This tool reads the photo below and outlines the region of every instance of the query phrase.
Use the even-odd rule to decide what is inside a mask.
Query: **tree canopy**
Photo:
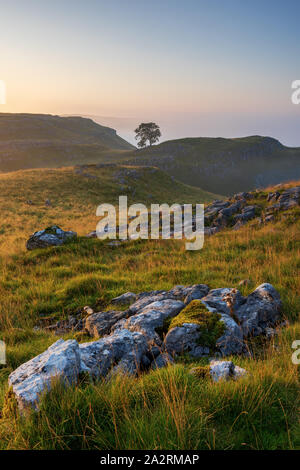
[[[152,122],[148,122],[150,123],[141,123],[137,129],[135,129],[136,136],[135,137],[136,140],[139,140],[138,144],[138,147],[145,147],[148,141],[150,146],[156,142],[158,141],[161,136],[161,132],[159,127],[156,123]]]

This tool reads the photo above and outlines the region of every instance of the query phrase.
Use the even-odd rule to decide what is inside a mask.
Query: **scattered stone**
[[[27,250],[31,250],[39,248],[45,248],[51,246],[58,246],[63,244],[70,240],[74,239],[78,236],[75,232],[71,231],[65,231],[58,227],[59,226],[52,226],[47,228],[47,229],[35,232],[28,240],[26,243]]]
[[[229,361],[216,361],[214,360],[210,362],[210,374],[213,380],[213,381],[217,382],[221,380],[229,380],[234,374],[234,366],[233,362]]]
[[[271,284],[265,283],[255,289],[246,299],[235,308],[235,313],[238,318],[243,331],[244,336],[254,335],[255,336],[264,333],[266,328],[275,324],[279,321],[282,305],[279,293],[276,290]]]
[[[123,294],[113,299],[112,299],[111,303],[113,304],[120,305],[124,305],[131,304],[136,301],[137,297],[138,296],[134,293],[130,292],[127,292]]]
[[[164,367],[165,367],[174,363],[174,359],[167,353],[162,353],[152,362],[151,367],[151,369],[158,369]]]
[[[192,287],[187,295],[184,299],[184,303],[187,304],[194,300],[200,299],[207,295],[209,291],[209,287],[207,285],[203,284],[193,285]]]
[[[249,220],[254,219],[257,207],[258,206],[253,205],[251,206],[247,206],[243,208],[241,213],[234,216],[235,223],[236,222],[240,221],[242,222],[246,222]]]

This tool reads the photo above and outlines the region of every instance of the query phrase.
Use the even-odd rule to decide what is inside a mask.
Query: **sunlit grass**
[[[198,379],[189,373],[190,368],[201,363],[180,359],[176,365],[135,378],[119,377],[109,382],[90,383],[84,381],[78,386],[64,390],[58,384],[53,392],[44,398],[40,413],[23,418],[11,416],[0,419],[0,448],[17,449],[271,449],[299,448],[299,369],[291,361],[293,339],[300,339],[299,315],[300,309],[300,255],[300,224],[298,210],[291,211],[289,218],[280,214],[275,222],[261,227],[252,222],[238,231],[227,230],[205,240],[204,248],[197,252],[187,252],[183,241],[143,241],[129,242],[117,248],[107,247],[104,241],[80,238],[75,242],[61,247],[25,252],[23,242],[29,232],[50,224],[48,217],[29,221],[26,215],[23,229],[16,202],[15,211],[6,214],[6,226],[12,227],[11,238],[17,249],[15,254],[5,253],[5,240],[2,245],[0,299],[0,335],[7,343],[7,366],[0,369],[0,407],[4,401],[9,373],[21,364],[43,351],[59,337],[52,334],[31,329],[41,321],[47,319],[51,322],[64,318],[86,305],[96,308],[108,308],[112,298],[127,291],[138,292],[155,289],[169,289],[178,284],[207,283],[211,288],[224,287],[238,287],[243,295],[247,295],[262,282],[271,282],[280,293],[283,303],[283,317],[289,320],[290,326],[282,329],[274,340],[251,345],[254,356],[229,358],[249,372],[241,381],[216,384],[206,379]],[[83,234],[93,228],[93,216],[82,214],[82,203],[76,202],[77,194],[74,200],[73,218],[62,209],[59,221],[57,209],[51,212],[54,222]],[[249,279],[251,284],[243,286],[238,285],[242,279]]]

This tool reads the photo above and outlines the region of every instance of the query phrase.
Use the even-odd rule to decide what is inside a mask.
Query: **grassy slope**
[[[112,382],[93,384],[83,383],[78,387],[64,391],[58,387],[44,400],[41,414],[28,416],[26,421],[12,415],[0,420],[0,447],[5,448],[38,448],[166,449],[285,449],[299,446],[299,424],[296,419],[299,406],[298,368],[291,361],[291,344],[294,339],[299,339],[300,281],[298,276],[300,255],[299,236],[299,208],[291,210],[288,216],[280,215],[274,224],[258,227],[250,223],[237,232],[227,230],[205,240],[204,248],[198,252],[186,252],[182,241],[136,241],[117,248],[109,248],[97,240],[80,239],[76,242],[62,247],[1,257],[2,280],[0,295],[2,334],[7,343],[8,366],[0,371],[0,403],[4,401],[8,373],[20,364],[41,352],[58,338],[54,335],[31,330],[41,317],[50,316],[61,318],[85,305],[109,307],[110,298],[127,291],[139,292],[152,289],[166,289],[178,284],[208,283],[211,287],[236,286],[241,279],[250,278],[253,284],[239,288],[245,295],[262,282],[270,282],[279,290],[283,300],[284,316],[292,322],[275,340],[265,345],[256,345],[254,358],[234,358],[234,362],[249,370],[248,377],[236,382],[214,384],[204,379],[197,379],[189,374],[189,368],[199,362],[190,363],[187,359],[180,360],[176,366],[134,378],[118,378]],[[68,213],[62,208],[60,215],[61,225],[76,229],[80,219],[81,210],[75,210],[75,199],[72,212]],[[15,209],[8,222],[21,233],[17,216],[18,200]],[[92,180],[87,180],[85,190],[89,189]],[[263,194],[257,194],[258,203]]]
[[[223,194],[231,194],[235,192],[251,190],[256,187],[264,187],[270,184],[275,184],[300,177],[300,149],[284,147],[274,139],[256,136],[232,139],[216,138],[188,138],[168,141],[152,147],[140,150],[133,155],[133,162],[158,166],[181,181]]]
[[[106,160],[122,159],[122,155],[135,148],[116,134],[114,130],[97,124],[90,119],[78,117],[62,117],[50,115],[20,114],[12,114],[0,113],[0,171],[11,171],[28,168],[68,166],[74,164],[100,162]]]
[[[55,223],[62,226],[66,230],[75,230],[80,235],[84,235],[95,229],[99,219],[96,216],[96,207],[102,203],[110,203],[117,204],[119,195],[127,195],[129,204],[135,202],[150,203],[187,203],[191,202],[206,203],[220,196],[174,181],[165,173],[157,169],[151,168],[116,166],[106,166],[98,168],[91,165],[83,168],[39,169],[12,172],[0,175],[0,207],[2,221],[0,231],[0,253],[23,251],[25,242],[29,235],[35,231]],[[128,169],[133,172],[133,176],[125,177],[121,174]],[[48,198],[51,202],[51,208],[44,204]],[[33,205],[28,205],[27,200],[32,200]]]

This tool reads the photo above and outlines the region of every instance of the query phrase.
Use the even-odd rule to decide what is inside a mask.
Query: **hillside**
[[[76,230],[79,234],[83,235],[95,229],[98,219],[95,214],[97,206],[102,203],[109,203],[118,204],[119,195],[127,195],[129,204],[134,202],[145,203],[196,203],[206,203],[220,197],[214,194],[186,185],[175,180],[157,168],[147,167],[128,167],[115,164],[101,164],[57,169],[41,169],[27,170],[0,174],[0,207],[2,219],[0,234],[0,253],[19,251],[23,251],[27,235],[37,230],[41,227],[56,223],[64,227]],[[46,205],[47,199],[51,204]]]
[[[3,239],[10,233],[23,248],[18,254],[8,255],[6,245],[1,248],[1,266],[0,307],[1,337],[7,344],[7,365],[0,368],[0,449],[289,449],[299,448],[299,386],[298,367],[291,360],[291,344],[300,335],[299,318],[299,206],[276,212],[271,222],[258,224],[255,218],[236,231],[229,227],[206,239],[202,251],[185,252],[184,241],[133,241],[114,248],[107,247],[102,241],[80,237],[75,241],[60,247],[26,252],[23,242],[33,229],[38,229],[49,223],[58,223],[65,229],[70,228],[84,234],[92,224],[93,213],[101,186],[95,178],[78,175],[74,178],[74,168],[59,170],[38,170],[19,172],[1,176],[3,200],[2,213],[5,209]],[[185,356],[177,358],[174,365],[140,374],[136,377],[118,376],[110,380],[91,382],[83,377],[78,385],[68,388],[55,387],[42,401],[40,413],[29,412],[25,419],[16,414],[7,383],[8,376],[15,368],[42,352],[60,338],[73,338],[80,342],[92,341],[82,331],[72,331],[67,333],[48,331],[44,326],[83,314],[86,305],[96,310],[111,310],[111,299],[125,292],[143,292],[157,289],[168,290],[177,285],[207,284],[211,289],[229,286],[238,288],[243,296],[247,296],[257,285],[270,282],[279,291],[283,304],[282,318],[289,321],[270,338],[249,338],[247,355],[226,357],[249,372],[243,379],[214,383],[206,378],[190,375],[191,367],[206,367],[207,359],[192,359]],[[278,199],[291,184],[253,193],[248,201],[264,210],[273,203],[268,196],[269,191]],[[102,184],[105,189],[114,188],[109,168],[103,168]],[[43,199],[52,195],[53,205],[45,209]],[[160,185],[158,180],[155,188],[152,182],[153,195],[158,195]],[[139,169],[146,172],[144,182],[151,181],[150,170]],[[24,200],[30,196],[35,204],[26,207]],[[93,174],[98,169],[88,168],[83,171]],[[139,197],[146,193],[141,184]]]
[[[122,153],[135,148],[116,134],[116,130],[102,126],[89,119],[78,117],[63,117],[51,115],[25,114],[10,114],[0,113],[0,171],[11,171],[20,169],[40,167],[57,167],[83,163],[91,163],[121,158]]]
[[[169,141],[151,147],[136,151],[132,160],[133,164],[153,165],[159,167],[181,181],[210,191],[228,195],[241,191],[247,191],[258,187],[262,187],[287,181],[300,177],[300,148],[287,148],[275,139],[267,137],[254,136],[250,137],[232,139],[216,138],[188,138]]]

